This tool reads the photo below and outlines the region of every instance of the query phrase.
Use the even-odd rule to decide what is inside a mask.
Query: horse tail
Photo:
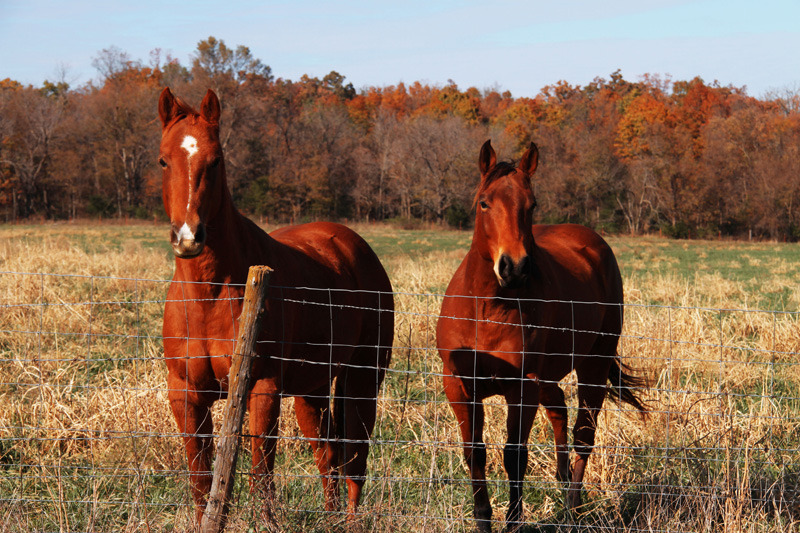
[[[334,433],[337,438],[342,444],[345,437],[345,405],[345,382],[347,378],[346,370],[336,377],[334,387],[333,410],[333,415]]]
[[[647,416],[647,408],[638,396],[636,391],[648,387],[648,382],[646,378],[630,374],[631,368],[627,365],[621,362],[618,357],[613,360],[608,376],[608,380],[610,384],[607,390],[609,395],[613,401],[619,404],[624,402],[632,406],[638,410],[643,418]]]

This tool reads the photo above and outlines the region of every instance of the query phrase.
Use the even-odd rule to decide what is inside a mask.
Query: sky
[[[358,89],[418,81],[441,86],[453,81],[461,88],[509,90],[515,97],[533,97],[545,86],[561,81],[582,86],[619,69],[626,80],[635,81],[648,72],[684,81],[699,76],[706,81],[746,88],[750,96],[763,97],[780,91],[800,91],[800,0],[561,0],[497,1],[413,0],[316,1],[196,0],[130,0],[126,2],[86,0],[0,0],[0,76],[39,87],[44,81],[67,81],[73,88],[100,78],[91,61],[103,50],[114,46],[146,64],[153,49],[160,49],[189,66],[198,42],[213,35],[231,48],[244,45],[278,77],[297,80],[304,74],[321,77],[335,69]]]

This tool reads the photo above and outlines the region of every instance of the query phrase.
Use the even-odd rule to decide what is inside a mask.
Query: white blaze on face
[[[187,152],[188,175],[189,179],[189,191],[187,203],[187,211],[188,211],[191,199],[192,189],[191,178],[192,180],[192,168],[191,163],[192,157],[198,152],[197,139],[190,135],[184,137],[181,147]]]
[[[500,273],[500,258],[502,258],[505,252],[501,249],[497,255],[497,259],[494,260],[494,266],[493,270],[495,274],[498,281],[502,283],[502,277]]]
[[[198,151],[197,144],[197,140],[193,136],[187,135],[183,140],[181,146],[188,154],[189,161],[193,155]]]
[[[188,242],[193,241],[195,238],[193,233],[189,227],[185,222],[179,230],[177,234],[177,242],[180,242],[184,240]]]

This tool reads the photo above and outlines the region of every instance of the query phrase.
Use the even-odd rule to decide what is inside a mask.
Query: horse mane
[[[175,115],[171,122],[173,123],[186,118],[190,116],[199,116],[199,112],[195,108],[189,104],[184,100],[177,95],[173,95],[177,109],[175,111]]]
[[[475,209],[480,195],[485,189],[495,181],[509,174],[513,173],[516,169],[516,163],[509,161],[499,161],[494,167],[488,175],[481,182],[478,187],[473,200],[472,208]]]

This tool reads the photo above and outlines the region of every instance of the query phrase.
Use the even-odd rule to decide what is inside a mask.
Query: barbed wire
[[[526,522],[543,529],[568,525],[585,531],[695,531],[712,522],[729,528],[765,522],[769,531],[791,531],[800,521],[800,378],[798,312],[706,307],[541,300],[532,303],[609,306],[625,311],[625,327],[619,336],[621,358],[651,383],[631,388],[648,405],[648,420],[639,422],[636,409],[605,402],[586,480],[586,506],[571,514],[563,507],[563,485],[556,480],[554,446],[546,415],[538,416],[528,443],[530,461],[524,482]],[[189,529],[194,515],[183,437],[173,420],[168,399],[170,392],[188,392],[167,385],[162,343],[167,340],[233,344],[235,339],[206,336],[165,337],[160,329],[168,281],[100,276],[0,272],[4,286],[0,308],[0,522],[0,531],[77,531]],[[372,434],[362,517],[373,531],[412,530],[448,531],[472,527],[472,494],[457,423],[441,385],[446,376],[435,343],[435,327],[443,295],[395,291],[395,338],[392,363],[384,376],[377,402],[377,423]],[[331,519],[344,521],[342,512],[326,513],[310,444],[319,440],[301,434],[291,414],[291,399],[287,396],[281,419],[274,481],[279,518],[287,529],[327,530]],[[502,466],[505,441],[504,399],[486,400],[485,445],[496,527],[502,526],[509,485]],[[330,361],[305,359],[302,349],[378,350],[386,346],[336,342],[332,326],[328,343],[261,339],[258,349],[283,364],[330,366]],[[363,310],[366,306],[330,301],[330,293],[385,293],[277,286],[270,297],[286,303],[328,307],[331,317],[343,310]],[[257,497],[248,491],[249,457],[246,447],[237,470],[240,481],[231,517],[232,526],[246,529],[259,522]],[[541,379],[540,385],[561,385],[572,424],[578,409],[575,373],[559,381]],[[498,322],[493,324],[579,335],[604,335],[592,330]],[[575,353],[568,347],[562,352],[497,352],[522,357],[602,357]],[[229,355],[186,352],[180,360],[221,359]],[[375,366],[344,361],[338,368],[380,371]],[[519,381],[520,377],[476,376],[474,380]],[[225,395],[219,389],[199,387],[192,393]],[[330,393],[307,395],[308,400],[333,401]],[[245,445],[252,437],[246,423],[241,436]],[[336,445],[365,442],[339,437]],[[135,284],[120,295],[118,282]],[[213,410],[218,427],[222,401]],[[37,282],[29,287],[14,276]],[[345,400],[366,399],[354,394]]]

